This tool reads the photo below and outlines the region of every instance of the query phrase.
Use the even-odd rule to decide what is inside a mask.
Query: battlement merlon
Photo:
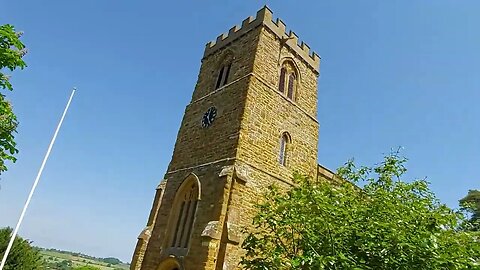
[[[207,42],[203,58],[204,58],[212,54],[216,51],[242,36],[253,29],[261,25],[265,26],[273,32],[280,39],[284,40],[286,45],[296,53],[318,73],[319,72],[320,56],[313,51],[311,51],[309,46],[302,41],[299,45],[298,36],[290,30],[288,34],[286,32],[286,25],[278,18],[273,22],[273,12],[266,6],[265,6],[258,11],[255,18],[249,17],[243,21],[241,26],[235,26],[230,29],[228,33],[224,33],[217,37],[216,41]]]

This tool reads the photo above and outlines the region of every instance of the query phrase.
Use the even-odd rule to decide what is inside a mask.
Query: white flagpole
[[[35,180],[31,190],[17,224],[13,232],[9,243],[3,257],[2,261],[0,265],[0,270],[3,270],[5,264],[10,251],[12,247],[20,226],[23,220],[24,216],[29,204],[38,183],[43,171],[45,165],[47,161],[57,136],[57,135],[65,117],[71,102],[77,88],[73,88],[72,92],[66,106],[62,116],[51,141],[42,163]]]

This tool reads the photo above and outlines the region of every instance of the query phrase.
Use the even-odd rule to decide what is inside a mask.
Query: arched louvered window
[[[293,100],[294,91],[295,83],[295,78],[294,74],[290,74],[288,80],[288,86],[287,97],[292,100]]]
[[[290,136],[287,132],[284,132],[281,137],[280,142],[279,162],[281,165],[286,166],[287,162],[288,146],[288,145],[290,142],[291,141]]]
[[[298,74],[297,70],[295,66],[292,61],[288,60],[283,63],[280,72],[278,89],[279,91],[287,96],[287,98],[293,101],[295,99]]]
[[[218,74],[215,90],[227,84],[228,83],[228,79],[230,72],[231,67],[231,63],[230,63],[221,67],[221,68]]]
[[[283,93],[284,93],[285,89],[284,90],[285,86],[285,80],[286,72],[286,68],[282,67],[284,68],[281,68],[279,84],[279,91]]]
[[[223,55],[218,63],[217,77],[216,78],[215,89],[218,89],[224,86],[228,83],[230,82],[230,77],[231,72],[232,64],[235,58],[233,52],[228,50]]]
[[[178,248],[187,248],[190,240],[196,212],[199,196],[199,187],[197,178],[193,175],[186,179],[177,192],[174,204],[175,221],[173,231],[174,231],[171,243],[171,247]]]

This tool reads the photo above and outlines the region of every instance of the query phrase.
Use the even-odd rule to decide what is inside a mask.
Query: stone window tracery
[[[294,101],[296,94],[298,77],[297,74],[298,73],[296,68],[292,62],[290,61],[285,61],[282,65],[281,70],[280,68],[279,84],[278,88],[279,92],[280,92],[286,95],[288,99]]]
[[[215,89],[217,89],[227,84],[230,71],[231,67],[231,63],[228,64],[223,66],[222,67],[220,70],[218,75]]]
[[[223,56],[218,69],[217,80],[216,79],[215,89],[221,88],[229,82],[229,77],[232,65],[232,63],[234,59],[233,53],[231,51],[227,51]]]
[[[198,202],[199,194],[199,187],[195,177],[190,177],[186,179],[177,192],[175,202],[174,209],[176,216],[174,226],[174,231],[172,236],[171,247],[178,248],[186,248],[188,247],[193,226]]]

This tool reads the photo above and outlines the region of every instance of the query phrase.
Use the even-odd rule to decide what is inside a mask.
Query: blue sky
[[[402,145],[408,159],[409,179],[427,177],[440,200],[452,207],[471,189],[480,187],[478,172],[480,141],[480,105],[480,68],[479,1],[337,1],[252,1],[104,1],[100,0],[68,1],[3,1],[0,11],[0,24],[10,23],[25,32],[23,39],[29,49],[27,70],[13,73],[14,92],[8,94],[20,121],[17,138],[20,151],[17,161],[0,179],[0,226],[14,226],[72,87],[77,86],[78,90],[20,232],[38,245],[82,252],[96,256],[114,256],[129,262],[138,234],[145,225],[156,186],[162,178],[171,156],[176,136],[185,107],[191,98],[205,44],[255,12],[265,4],[322,57],[319,85],[319,113],[320,129],[319,162],[333,170],[353,156],[360,164],[372,164],[380,161],[383,153]]]

